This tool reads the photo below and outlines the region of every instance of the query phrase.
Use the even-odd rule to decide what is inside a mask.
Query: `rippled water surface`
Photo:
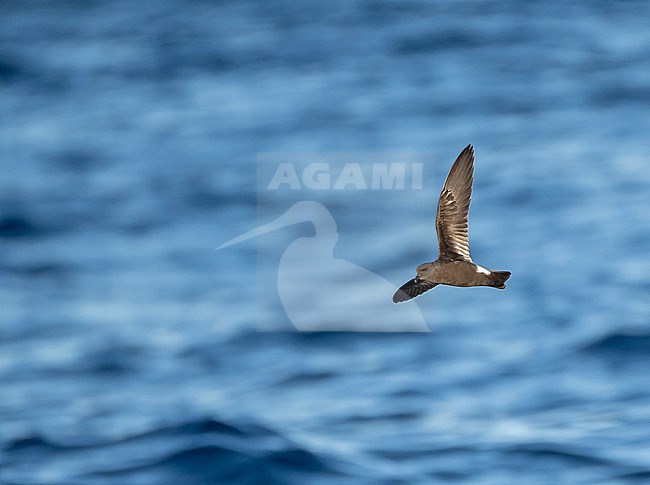
[[[346,483],[647,483],[650,479],[650,297],[650,176],[649,3],[639,1],[574,3],[445,1],[311,2],[35,2],[12,0],[0,3],[0,480],[6,484]],[[337,257],[368,269],[397,287],[412,276],[415,265],[435,258],[433,206],[449,165],[467,143],[475,144],[477,156],[470,230],[473,258],[486,267],[513,271],[506,291],[439,287],[416,300],[431,333],[296,332],[276,297],[276,277],[261,270],[257,260],[279,258],[294,239],[314,233],[307,222],[217,252],[213,248],[282,214],[285,194],[263,194],[255,176],[269,153],[321,153],[333,160],[371,153],[426,153],[423,191],[324,191],[316,196],[338,222]],[[313,297],[327,300],[334,290],[325,284]]]

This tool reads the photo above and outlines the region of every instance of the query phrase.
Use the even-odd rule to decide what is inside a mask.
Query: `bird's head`
[[[431,276],[432,276],[433,272],[433,267],[432,263],[425,263],[420,265],[416,268],[416,272],[417,276],[415,277],[426,279]]]

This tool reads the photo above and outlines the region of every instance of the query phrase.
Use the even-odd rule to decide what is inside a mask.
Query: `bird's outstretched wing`
[[[474,153],[472,145],[468,145],[460,154],[452,166],[443,186],[438,203],[435,223],[439,246],[438,260],[460,260],[472,262],[470,255],[468,231],[468,215],[472,189]]]
[[[429,290],[436,286],[437,284],[419,278],[415,278],[410,280],[400,287],[394,294],[392,299],[394,303],[398,303],[412,299]]]

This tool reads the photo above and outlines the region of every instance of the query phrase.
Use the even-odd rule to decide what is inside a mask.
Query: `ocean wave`
[[[526,458],[530,458],[548,460],[560,460],[565,461],[574,465],[606,465],[611,464],[603,458],[594,455],[585,450],[571,449],[558,445],[542,443],[530,443],[528,444],[521,444],[509,446],[503,450],[506,454],[513,456],[517,455]]]
[[[70,448],[56,443],[38,434],[30,434],[25,436],[12,439],[5,443],[2,449],[5,453],[9,453],[27,451],[54,451]]]
[[[195,483],[221,483],[235,480],[239,483],[294,483],[300,483],[300,476],[340,475],[332,459],[320,455],[266,427],[250,421],[232,422],[210,418],[199,418],[174,425],[158,427],[141,433],[114,438],[97,439],[83,443],[62,443],[35,433],[10,440],[2,447],[7,463],[28,460],[46,460],[51,468],[60,469],[63,477],[70,478],[68,469],[70,461],[82,463],[76,471],[76,479],[95,479],[101,482],[118,480],[122,483],[143,482],[159,483],[159,479],[191,480]]]
[[[583,347],[584,351],[590,353],[628,353],[632,352],[636,354],[644,354],[650,356],[650,334],[615,333],[611,333],[600,338]]]
[[[177,479],[192,479],[204,483],[220,483],[237,481],[237,483],[300,483],[299,477],[315,474],[334,475],[339,474],[325,459],[303,448],[289,446],[278,450],[260,450],[253,446],[249,449],[221,444],[207,444],[196,446],[189,446],[166,454],[160,459],[149,459],[137,466],[96,471],[87,475],[89,477],[104,477],[119,478],[124,481],[141,478],[158,476]]]
[[[29,218],[27,216],[15,214],[10,214],[0,218],[0,238],[20,238],[37,236],[46,231],[41,228]]]
[[[646,483],[650,482],[650,469],[641,470],[627,473],[615,477],[620,480],[631,481],[637,481],[640,483]]]

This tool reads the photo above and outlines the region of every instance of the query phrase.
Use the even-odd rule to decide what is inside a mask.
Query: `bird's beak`
[[[272,222],[265,224],[243,234],[231,240],[224,243],[215,249],[219,250],[236,244],[241,242],[261,235],[284,227],[295,223],[300,222],[300,220],[296,220],[292,217],[288,217],[289,213],[285,213]]]

